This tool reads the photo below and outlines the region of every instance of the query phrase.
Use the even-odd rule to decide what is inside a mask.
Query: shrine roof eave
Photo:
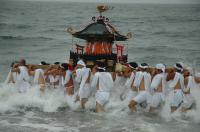
[[[91,40],[98,40],[96,41],[101,40],[99,41],[103,40],[107,41],[105,40],[112,41],[126,41],[128,38],[126,36],[120,35],[106,34],[102,35],[98,35],[94,34],[96,35],[92,34],[83,34],[81,35],[73,34],[73,37],[80,38],[78,39]]]

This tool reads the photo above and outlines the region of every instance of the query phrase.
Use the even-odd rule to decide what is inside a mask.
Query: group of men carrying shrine
[[[200,73],[194,73],[194,71],[191,67],[185,68],[182,62],[176,63],[172,68],[168,68],[162,63],[157,64],[152,69],[148,64],[144,63],[138,64],[135,62],[131,62],[124,65],[124,71],[119,71],[109,72],[107,71],[105,63],[100,61],[99,62],[95,62],[92,68],[88,68],[83,60],[80,59],[75,67],[68,63],[63,63],[61,64],[57,62],[51,65],[50,65],[45,62],[41,62],[41,64],[37,66],[37,68],[32,65],[27,65],[25,60],[22,59],[18,62],[13,64],[7,79],[6,83],[13,83],[16,87],[20,93],[26,93],[31,87],[31,85],[38,85],[40,89],[41,93],[45,93],[45,89],[59,89],[63,90],[66,96],[70,96],[74,97],[74,94],[76,94],[75,102],[80,101],[80,108],[86,109],[85,105],[90,97],[95,93],[96,112],[101,112],[105,111],[105,105],[109,102],[111,94],[111,89],[118,88],[116,78],[122,78],[125,80],[124,84],[124,88],[129,90],[128,91],[123,99],[120,95],[121,101],[125,100],[129,102],[127,105],[131,111],[137,111],[138,107],[145,107],[149,112],[153,112],[162,106],[166,99],[166,97],[170,95],[170,102],[171,112],[176,111],[179,107],[182,112],[185,112],[190,109],[193,105],[195,101],[191,93],[191,89],[196,89],[200,90]],[[125,92],[122,90],[122,95]]]

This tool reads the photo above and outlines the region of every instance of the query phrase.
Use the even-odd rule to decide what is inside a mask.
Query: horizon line
[[[4,1],[25,1],[29,2],[27,1],[32,2],[62,2],[77,3],[95,3],[108,4],[106,3],[110,4],[108,3],[123,4],[200,4],[200,1],[199,3],[197,2],[146,2],[130,1],[116,1],[118,2],[114,1],[106,1],[102,2],[92,1],[84,1],[68,0],[1,0]]]

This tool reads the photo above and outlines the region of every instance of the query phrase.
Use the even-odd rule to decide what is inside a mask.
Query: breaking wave
[[[19,111],[22,109],[32,108],[36,108],[40,110],[40,111],[49,112],[55,112],[57,111],[59,107],[64,107],[66,103],[63,92],[60,91],[62,90],[48,90],[43,94],[40,93],[39,88],[38,86],[32,86],[27,93],[18,93],[18,91],[14,85],[10,84],[9,85],[3,84],[1,84],[0,87],[0,106],[1,104],[0,112],[2,113],[6,112]]]

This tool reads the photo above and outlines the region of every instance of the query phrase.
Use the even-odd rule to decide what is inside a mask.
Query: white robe
[[[76,75],[75,80],[77,83],[81,83],[82,75],[82,69],[77,69],[76,71]]]
[[[187,93],[186,95],[184,92],[183,97],[183,102],[182,106],[185,108],[190,108],[194,102],[194,99],[191,93]],[[189,76],[188,81],[188,85],[187,83],[186,87],[184,87],[183,91],[186,92],[187,92],[191,89],[194,88],[194,78],[191,76]]]
[[[131,85],[134,80],[135,76],[135,74],[136,73],[132,72],[130,78],[128,78],[125,84],[125,85],[127,88],[131,88]]]
[[[132,85],[134,81],[135,77],[135,73],[133,72],[132,71],[130,78],[128,78],[125,84],[125,85],[129,90],[127,94],[127,101],[131,101],[137,94],[137,91],[132,90]]]
[[[151,103],[150,105],[153,107],[158,107],[161,103],[165,101],[164,90],[166,85],[165,74],[163,73],[159,73],[161,74],[157,74],[153,79],[151,83],[151,90],[153,93]],[[158,85],[162,84],[162,92],[153,92],[160,86]]]
[[[89,83],[86,83],[86,82],[88,78],[90,73],[91,73],[90,68],[82,67],[84,68],[78,69],[76,71],[76,75],[77,75],[75,79],[76,81],[80,83],[79,93],[78,93],[81,99],[86,98],[88,98],[90,95],[91,91],[91,87]]]
[[[54,76],[52,75],[47,76],[49,77],[50,83],[50,87],[59,88],[63,87],[62,86],[62,77],[59,75]],[[54,85],[55,81],[56,82],[59,81],[58,85]]]
[[[176,71],[174,79],[170,82],[169,87],[173,89],[172,92],[172,96],[170,98],[170,102],[172,107],[177,107],[182,103],[183,99],[183,94],[182,89],[184,89],[184,79],[183,75],[177,72]],[[174,89],[174,88],[177,84],[179,82],[181,86],[181,89]]]
[[[37,69],[35,70],[34,79],[34,84],[38,84],[39,83],[38,80],[39,82],[39,78],[41,75],[44,79],[44,73],[43,69]]]
[[[29,78],[30,78],[28,73],[28,69],[24,66],[19,66],[20,72],[17,76],[16,85],[17,89],[18,87],[19,92],[23,93],[28,91],[27,90],[30,88]]]
[[[184,78],[182,74],[177,72],[176,72],[173,80],[170,82],[169,87],[174,88],[177,84],[179,80],[181,87],[182,90],[184,87]]]
[[[150,92],[151,90],[150,91],[151,79],[151,75],[149,73],[145,72],[144,72],[138,71],[140,72],[136,72],[134,83],[133,85],[137,87],[139,92],[139,87],[143,77],[144,77],[144,80],[145,90]]]
[[[96,96],[96,102],[97,102],[103,106],[109,101],[110,96],[110,92],[114,85],[114,84],[111,74],[107,72],[97,72],[93,77],[91,85],[91,87],[96,87],[97,89],[97,85],[99,81],[99,88],[96,93],[95,98]]]
[[[12,78],[15,83],[17,81],[17,77],[18,73],[17,72],[13,72],[10,70],[7,77],[5,81],[6,84],[11,83],[10,80],[11,82],[10,78]]]
[[[66,78],[62,77],[62,86],[66,86],[64,85],[67,84],[69,81],[72,75],[72,71],[71,70],[67,70],[66,73],[65,77]]]
[[[148,105],[151,101],[151,96],[149,92],[150,90],[151,79],[151,75],[149,73],[145,72],[138,71],[140,72],[136,72],[134,83],[133,85],[137,87],[138,88],[138,92],[137,96],[132,99],[138,103],[138,104],[142,103],[146,101]],[[139,87],[141,83],[143,77],[144,79],[144,83],[145,89],[144,91],[140,91],[139,88]]]

